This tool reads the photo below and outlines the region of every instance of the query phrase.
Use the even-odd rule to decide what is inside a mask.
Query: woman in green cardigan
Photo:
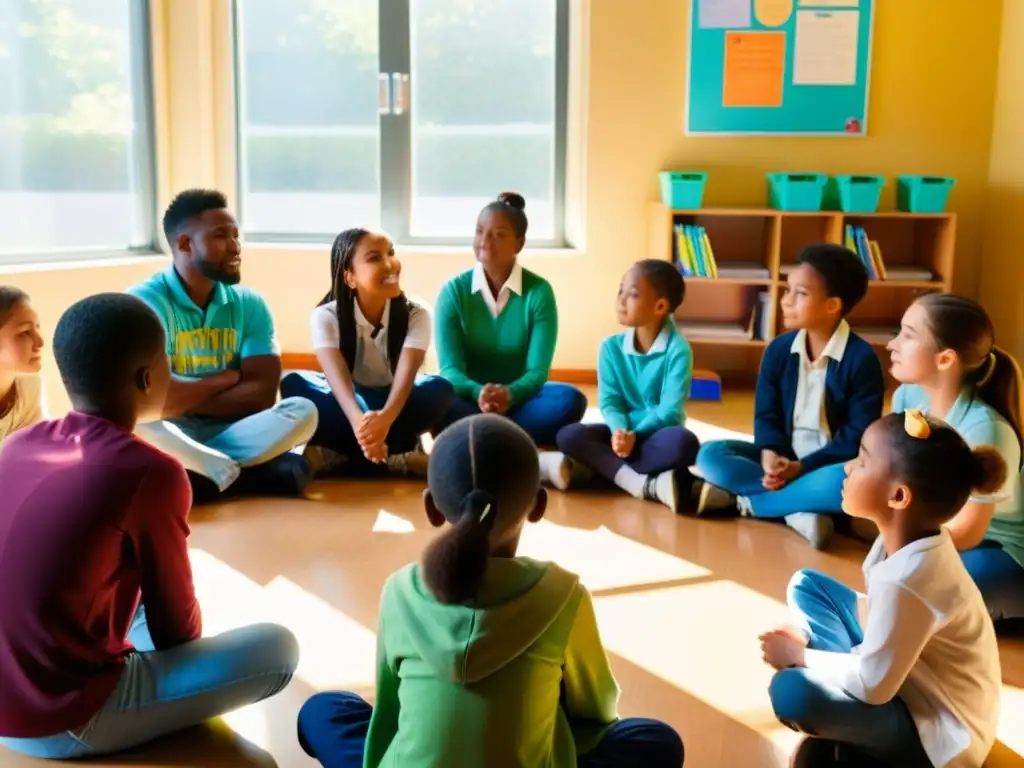
[[[588,404],[584,395],[575,386],[547,381],[557,339],[558,317],[554,292],[547,281],[518,264],[517,258],[524,245],[528,225],[523,196],[505,192],[480,212],[473,244],[477,266],[449,280],[442,288],[435,307],[436,339],[441,375],[453,385],[457,398],[441,423],[441,428],[467,416],[483,412],[505,414],[526,431],[538,445],[553,445],[558,429],[581,420]]]

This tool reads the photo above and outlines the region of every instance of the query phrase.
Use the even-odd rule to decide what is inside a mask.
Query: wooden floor
[[[798,737],[774,721],[765,690],[772,672],[760,660],[757,632],[785,619],[784,591],[792,572],[800,567],[816,567],[861,589],[860,563],[867,546],[841,538],[828,553],[816,553],[784,526],[747,520],[701,521],[673,516],[665,508],[611,494],[553,494],[547,519],[526,534],[521,553],[551,559],[579,572],[594,595],[603,638],[622,689],[621,714],[662,718],[679,730],[686,744],[687,764],[696,768],[785,766]],[[302,702],[315,691],[342,687],[372,695],[378,596],[389,573],[417,557],[431,535],[420,506],[421,486],[415,483],[337,481],[315,485],[312,500],[248,501],[193,512],[193,561],[207,628],[211,632],[252,621],[273,620],[289,626],[301,640],[302,660],[293,684],[274,699],[117,759],[90,764],[106,766],[314,766],[295,743],[295,716]],[[1024,641],[1007,639],[1001,643],[1004,687],[1000,743],[988,765],[1024,767]],[[747,429],[752,415],[750,396],[733,396],[721,404],[691,403],[691,426],[704,440]],[[30,761],[0,752],[0,766],[26,766]]]

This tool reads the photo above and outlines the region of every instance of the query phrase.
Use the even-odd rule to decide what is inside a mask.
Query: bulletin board
[[[692,135],[811,135],[866,136],[873,22],[874,0],[691,0],[686,133]]]

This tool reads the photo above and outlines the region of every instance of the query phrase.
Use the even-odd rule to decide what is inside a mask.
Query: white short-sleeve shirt
[[[393,382],[393,375],[387,355],[388,326],[390,306],[390,299],[384,309],[381,325],[377,328],[366,319],[356,301],[354,311],[356,326],[356,350],[354,366],[351,372],[354,383],[368,387],[387,387]],[[332,301],[313,309],[310,320],[313,346],[314,350],[328,348],[338,349],[340,345],[340,333],[336,303]],[[410,309],[408,330],[402,348],[427,350],[431,341],[432,323],[429,310],[422,304],[410,299]]]

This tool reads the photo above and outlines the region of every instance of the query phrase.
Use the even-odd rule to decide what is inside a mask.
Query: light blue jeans
[[[221,492],[225,490],[240,476],[241,469],[264,464],[309,441],[317,430],[318,413],[315,405],[305,398],[283,398],[271,408],[233,422],[194,416],[187,416],[172,420],[139,424],[135,432],[140,438],[178,459],[186,469],[213,481]]]
[[[149,634],[144,608],[140,608],[127,638],[137,650],[128,657],[117,687],[99,712],[81,728],[41,738],[0,738],[0,745],[30,757],[52,759],[74,759],[115,753],[189,727],[277,694],[288,684],[298,664],[299,648],[294,635],[284,627],[271,624],[252,625],[194,641],[169,650],[155,651]]]
[[[776,672],[770,685],[769,694],[775,714],[782,723],[793,729],[815,737],[849,745],[870,759],[858,764],[879,764],[904,768],[933,768],[924,750],[916,726],[906,706],[898,696],[883,705],[870,705],[859,700],[805,668],[791,668]],[[864,641],[857,611],[857,593],[840,582],[816,571],[802,570],[795,574],[789,585],[788,600],[794,624],[808,635],[810,649],[847,653]]]
[[[703,443],[697,456],[696,465],[707,483],[749,499],[755,518],[781,518],[793,513],[805,512],[834,515],[842,515],[842,485],[845,477],[844,464],[832,464],[804,474],[777,491],[767,491],[762,484],[764,473],[761,463],[761,450],[752,443],[736,440],[725,440]]]

